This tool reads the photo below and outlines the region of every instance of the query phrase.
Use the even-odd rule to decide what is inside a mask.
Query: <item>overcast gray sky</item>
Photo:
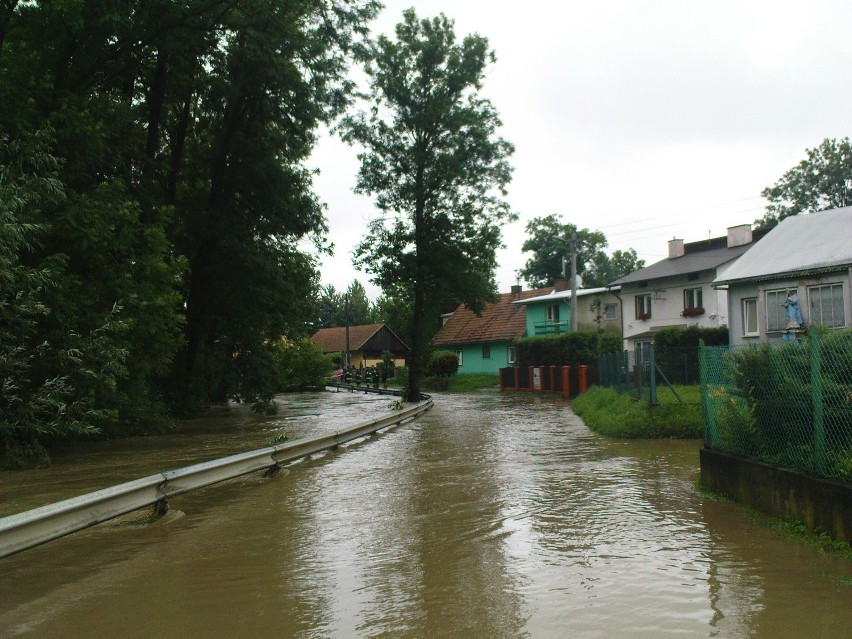
[[[852,3],[847,0],[770,1],[686,0],[529,1],[525,3],[488,0],[385,0],[386,8],[374,25],[374,33],[392,33],[405,8],[413,6],[419,17],[432,17],[442,12],[454,21],[458,38],[474,31],[487,38],[498,59],[489,69],[483,93],[492,100],[503,120],[502,136],[515,145],[513,181],[509,187],[509,202],[521,219],[503,230],[506,247],[498,253],[497,283],[506,292],[529,255],[520,252],[528,219],[553,213],[580,227],[603,231],[609,239],[609,250],[633,248],[650,264],[666,256],[666,242],[674,236],[689,241],[724,235],[728,226],[751,222],[763,212],[762,192],[824,139],[849,137],[852,112]],[[322,282],[342,289],[357,277],[374,299],[378,292],[351,264],[352,249],[363,236],[367,221],[377,214],[370,198],[352,193],[358,167],[356,151],[330,136],[322,137],[310,164],[320,170],[314,189],[328,207],[327,218],[336,255],[322,260]]]

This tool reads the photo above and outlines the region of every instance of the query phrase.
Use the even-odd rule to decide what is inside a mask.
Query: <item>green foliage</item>
[[[621,340],[618,336],[589,330],[539,337],[529,337],[516,340],[518,366],[537,366],[560,365],[576,366],[581,364],[597,366],[597,359],[600,355],[621,350]]]
[[[440,377],[450,377],[456,374],[458,369],[458,357],[455,352],[447,351],[434,351],[431,355],[429,369],[429,375]]]
[[[119,309],[112,309],[90,330],[79,332],[74,324],[64,324],[67,333],[54,340],[45,339],[57,318],[48,303],[62,273],[63,260],[54,259],[33,263],[32,255],[48,230],[44,225],[30,222],[40,217],[42,208],[55,205],[62,201],[62,186],[56,178],[58,163],[48,152],[50,137],[42,133],[18,140],[0,139],[0,467],[19,467],[50,464],[44,442],[93,434],[116,417],[114,396],[118,380],[126,376],[126,354],[116,337],[126,328],[118,318]]]
[[[728,351],[724,357],[724,384],[716,383],[708,384],[707,392],[714,413],[720,449],[775,465],[807,471],[845,480],[852,479],[852,433],[848,426],[852,417],[849,399],[852,388],[852,332],[819,330],[811,327],[809,336],[797,342],[766,344]],[[825,450],[825,472],[817,468],[815,443],[814,390],[812,375],[812,341],[815,335],[819,338],[821,368],[819,377]]]
[[[675,387],[684,402],[678,402],[672,393],[660,392],[658,406],[649,406],[647,402],[636,401],[628,395],[600,386],[592,386],[587,393],[578,396],[572,400],[572,410],[595,432],[605,436],[621,438],[655,438],[696,439],[702,437],[703,423],[699,390],[697,386]]]
[[[577,228],[575,224],[564,224],[555,213],[546,216],[534,218],[528,222],[525,229],[528,236],[522,246],[523,252],[533,252],[532,256],[518,273],[532,288],[550,287],[562,275],[562,258],[569,260],[572,252],[572,233],[577,232],[577,272],[582,276],[584,288],[601,287],[644,266],[644,261],[639,259],[634,249],[616,251],[609,257],[603,249],[609,244],[603,232]]]
[[[281,339],[276,346],[276,357],[280,382],[278,390],[284,392],[289,392],[320,388],[324,386],[333,370],[334,366],[330,356],[324,354],[308,337],[294,341]]]
[[[707,346],[727,345],[729,341],[729,333],[727,327],[707,328],[692,325],[687,327],[675,327],[663,328],[654,333],[654,344],[655,362],[663,371],[669,381],[674,384],[679,383],[694,383],[699,380],[698,361],[699,340],[703,340]]]
[[[0,267],[7,323],[10,373],[16,379],[14,404],[31,403],[32,423],[53,424],[48,414],[73,415],[48,428],[57,439],[63,433],[123,435],[162,428],[174,414],[194,410],[211,401],[268,399],[276,384],[275,340],[281,335],[305,336],[312,318],[317,280],[315,258],[299,249],[305,237],[325,251],[323,208],[311,191],[311,173],[305,166],[319,125],[337,117],[348,104],[352,89],[347,67],[380,5],[370,0],[296,0],[286,3],[194,0],[178,3],[90,2],[5,2],[0,14],[0,138],[4,176],[3,236],[9,239],[8,264]],[[49,130],[38,151],[24,147],[40,132]]]
[[[318,319],[314,322],[315,328],[323,328],[338,327],[348,325],[353,326],[376,323],[376,311],[367,296],[364,286],[358,280],[353,280],[346,292],[339,292],[330,284],[320,289],[317,302]]]
[[[852,145],[848,137],[840,140],[826,138],[818,147],[806,150],[807,158],[786,172],[774,185],[763,190],[761,194],[768,202],[765,215],[754,223],[763,226],[772,226],[789,216],[852,205]]]
[[[503,197],[512,172],[507,159],[514,148],[496,135],[501,122],[491,103],[479,95],[487,64],[495,59],[483,37],[473,34],[457,43],[452,22],[442,15],[431,20],[418,20],[413,10],[406,10],[393,39],[381,35],[371,46],[366,71],[370,84],[370,111],[346,118],[341,127],[345,141],[364,147],[355,191],[376,196],[375,204],[384,216],[371,220],[366,237],[356,249],[356,259],[385,291],[396,286],[410,292],[412,301],[410,398],[416,399],[431,331],[437,330],[439,317],[427,315],[445,299],[457,298],[478,310],[496,294],[493,276],[500,239],[500,224],[514,217]]]

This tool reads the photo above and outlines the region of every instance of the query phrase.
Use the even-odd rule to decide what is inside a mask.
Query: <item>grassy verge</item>
[[[436,390],[453,393],[465,393],[474,391],[483,388],[499,386],[499,377],[495,374],[470,374],[468,375],[458,375],[447,378],[425,378],[423,382],[424,388],[428,390]]]
[[[669,438],[682,439],[703,437],[703,422],[699,386],[674,386],[683,401],[679,402],[668,388],[658,388],[658,405],[650,408],[647,401],[636,401],[629,396],[604,387],[592,386],[587,393],[572,400],[572,408],[583,420],[591,430],[605,436],[621,438]]]

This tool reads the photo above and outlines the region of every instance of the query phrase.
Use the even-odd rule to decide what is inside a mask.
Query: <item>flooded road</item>
[[[0,636],[20,637],[483,637],[849,637],[852,626],[852,562],[822,555],[752,524],[740,506],[712,501],[696,491],[699,442],[606,440],[591,433],[560,399],[486,393],[464,396],[436,395],[434,408],[416,421],[295,465],[270,480],[254,475],[173,499],[171,514],[153,524],[131,520],[105,524],[0,561]],[[279,417],[255,417],[241,407],[193,422],[181,435],[100,444],[59,454],[49,472],[0,473],[3,514],[193,462],[265,445],[283,429],[292,437],[321,433],[386,412],[389,398],[340,393],[286,397]]]

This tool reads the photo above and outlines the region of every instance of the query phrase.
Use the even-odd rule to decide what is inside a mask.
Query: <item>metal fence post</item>
[[[649,349],[649,363],[648,367],[649,371],[649,405],[653,406],[657,404],[657,398],[655,374],[655,363],[654,346],[651,342]]]
[[[814,434],[814,455],[817,474],[824,475],[826,470],[825,432],[824,425],[821,363],[821,356],[819,336],[815,330],[810,336],[811,350],[811,378]]]

